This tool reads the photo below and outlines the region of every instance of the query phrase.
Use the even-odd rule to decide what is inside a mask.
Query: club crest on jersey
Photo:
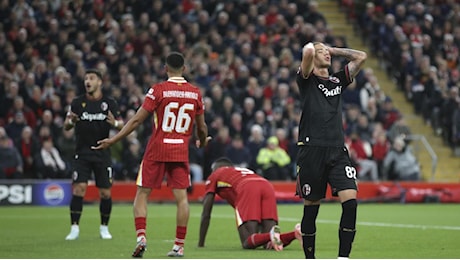
[[[309,184],[305,184],[304,186],[303,184],[302,191],[304,195],[305,196],[309,195],[311,192],[311,186]]]
[[[101,108],[104,112],[105,111],[108,109],[108,104],[106,102],[102,102],[101,104]]]
[[[335,83],[339,83],[340,82],[339,78],[338,78],[334,76],[330,76],[329,79],[331,82]]]
[[[81,104],[84,109],[86,107],[86,103],[84,102]]]
[[[154,91],[154,89],[152,88],[150,88],[147,93],[146,96],[147,97],[153,100],[155,100],[155,96],[153,95]]]

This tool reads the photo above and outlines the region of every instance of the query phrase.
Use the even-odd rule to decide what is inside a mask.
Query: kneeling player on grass
[[[238,230],[243,249],[253,249],[263,245],[267,248],[272,248],[277,251],[281,251],[295,239],[302,241],[300,229],[300,225],[297,224],[294,231],[281,234],[278,222],[277,208],[274,188],[270,182],[249,169],[238,167],[234,167],[231,161],[226,158],[220,158],[215,161],[212,166],[212,173],[208,178],[206,182],[206,194],[204,198],[201,220],[198,247],[204,247],[206,234],[209,226],[215,194],[217,194],[228,202],[235,210]]]

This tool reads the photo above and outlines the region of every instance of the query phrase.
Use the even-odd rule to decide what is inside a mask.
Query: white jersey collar
[[[177,83],[185,83],[187,82],[184,77],[171,77],[166,81]]]

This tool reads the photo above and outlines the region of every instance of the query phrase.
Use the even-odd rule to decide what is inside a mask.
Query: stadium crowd
[[[209,175],[211,162],[225,155],[237,165],[251,168],[270,180],[292,180],[295,176],[295,158],[300,107],[295,74],[299,66],[302,46],[309,41],[321,41],[337,47],[347,47],[346,38],[332,35],[325,18],[318,10],[318,2],[307,0],[255,1],[175,0],[134,1],[112,0],[53,0],[0,0],[0,61],[0,178],[70,178],[69,166],[74,152],[74,136],[72,131],[63,131],[62,125],[72,98],[84,93],[83,78],[87,68],[99,68],[104,74],[103,91],[117,100],[124,120],[131,118],[143,100],[145,93],[152,84],[165,79],[164,59],[170,51],[181,51],[187,59],[185,78],[202,89],[206,110],[206,121],[213,139],[205,149],[198,149],[190,141],[190,158],[193,181],[202,181]],[[455,26],[460,16],[460,5],[448,0],[440,6],[407,0],[398,4],[388,1],[376,1],[367,5],[365,15],[355,17],[364,38],[370,44],[373,54],[384,58],[389,72],[397,79],[398,85],[414,103],[414,108],[445,136],[451,146],[459,141],[458,69],[458,48],[460,41],[460,27]],[[410,130],[391,98],[385,95],[372,69],[366,67],[344,93],[344,127],[347,137],[347,145],[359,171],[359,178],[365,180],[400,179],[406,176],[394,176],[390,170],[396,168],[395,163],[385,163],[385,158],[392,148],[393,142],[410,134]],[[135,179],[153,121],[147,119],[142,127],[111,148],[115,175],[118,180]],[[333,59],[332,71],[340,66],[343,60]],[[356,6],[347,5],[350,14]],[[411,165],[418,165],[412,154]],[[401,8],[406,10],[402,17],[399,12]],[[447,115],[457,115],[449,121]]]
[[[353,21],[363,40],[380,59],[389,76],[394,79],[399,89],[404,92],[407,99],[412,102],[414,111],[424,118],[425,122],[431,126],[436,134],[442,136],[444,142],[453,149],[457,156],[460,145],[460,98],[459,93],[460,75],[459,71],[460,23],[460,1],[439,0],[427,1],[360,1],[350,1],[344,0],[340,3],[347,10],[349,18]]]

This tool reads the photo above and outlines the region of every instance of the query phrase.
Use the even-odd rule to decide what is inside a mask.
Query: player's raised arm
[[[64,123],[64,130],[68,130],[72,129],[75,125],[75,123],[79,120],[78,115],[69,110],[66,116]]]
[[[206,236],[210,222],[211,214],[214,202],[215,194],[213,193],[207,193],[204,198],[203,203],[203,211],[202,211],[200,227],[199,238],[198,247],[204,247],[205,241]]]
[[[302,52],[301,71],[302,75],[304,78],[308,78],[308,77],[311,73],[313,71],[314,65],[313,61],[315,56],[315,48],[313,43],[309,42],[303,47]]]
[[[122,139],[128,135],[140,125],[150,114],[148,111],[141,107],[137,110],[136,114],[126,123],[126,124],[115,136],[98,141],[98,146],[90,148],[97,150],[101,149],[105,149],[109,147],[113,144],[117,142]]]
[[[348,66],[348,70],[351,78],[354,78],[358,73],[362,67],[367,58],[367,54],[363,51],[346,48],[335,48],[333,47],[329,49],[329,53],[333,56],[340,56],[345,58],[349,61]]]

